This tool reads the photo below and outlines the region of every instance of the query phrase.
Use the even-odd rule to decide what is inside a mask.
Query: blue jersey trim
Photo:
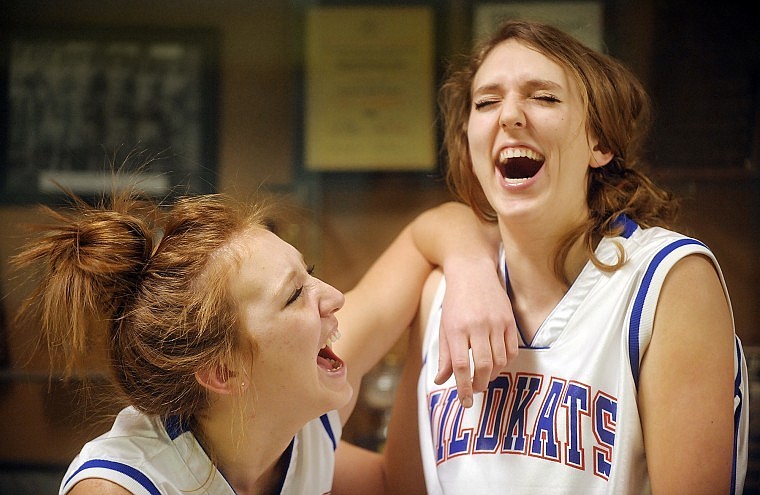
[[[639,379],[639,349],[640,341],[639,337],[641,321],[641,316],[646,298],[654,275],[661,262],[671,253],[675,250],[683,246],[694,244],[704,246],[704,244],[694,239],[688,238],[684,238],[673,242],[662,249],[655,255],[645,273],[636,296],[632,310],[629,328],[629,359],[636,389],[638,389]]]
[[[287,475],[288,470],[290,465],[292,461],[292,455],[295,438],[289,444],[287,448],[283,454],[283,457],[287,459],[288,468],[284,469],[280,480],[275,490],[275,493],[281,493],[284,486]]]
[[[161,495],[161,493],[153,482],[144,474],[140,471],[132,467],[122,463],[99,459],[95,459],[83,463],[66,481],[66,485],[77,474],[87,469],[96,468],[100,468],[112,470],[123,474],[133,479],[141,485],[147,491],[152,495]]]
[[[169,437],[172,441],[179,437],[182,434],[189,431],[188,425],[184,422],[180,421],[179,416],[170,416],[165,419],[164,423],[165,429]]]
[[[635,232],[639,225],[624,214],[622,214],[614,220],[613,225],[616,226],[622,226],[623,230],[620,235],[622,237],[628,239]],[[528,342],[522,329],[516,319],[515,323],[519,334],[524,345],[518,345],[518,349],[525,349],[538,350],[551,348],[551,346],[534,346],[532,342]],[[505,284],[505,289],[509,297],[511,297],[509,286],[509,276],[507,263],[505,258],[504,268]]]
[[[333,450],[335,450],[337,446],[335,436],[329,421],[327,414],[325,414],[319,417],[328,435],[332,442]]]
[[[620,236],[627,239],[631,236],[638,227],[637,223],[630,219],[628,216],[623,214],[616,219],[614,223],[616,226],[622,224],[623,228],[623,231]]]
[[[743,358],[738,337],[735,337],[735,343],[738,367],[735,379],[735,397],[738,397],[739,401],[735,409],[734,418],[734,432],[733,455],[730,495],[735,495],[736,485],[736,474],[738,454],[738,443],[740,419],[742,415],[742,411],[744,404],[744,400],[741,387],[742,379]]]

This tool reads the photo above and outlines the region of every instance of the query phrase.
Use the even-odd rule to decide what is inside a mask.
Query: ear
[[[593,146],[591,153],[589,166],[592,168],[599,168],[604,166],[608,164],[612,159],[615,155],[610,151],[604,151],[601,147],[598,142]]]
[[[220,394],[232,394],[236,382],[233,378],[235,377],[235,372],[231,371],[225,365],[217,364],[195,372],[195,377],[199,384],[211,391]]]

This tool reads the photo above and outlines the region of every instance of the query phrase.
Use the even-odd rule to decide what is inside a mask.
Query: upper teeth
[[[336,329],[335,331],[328,336],[327,340],[324,345],[323,343],[322,349],[331,344],[332,344],[338,340],[341,336],[340,332]]]
[[[501,151],[499,155],[499,160],[503,162],[511,158],[526,157],[538,161],[542,159],[541,155],[530,149],[521,147],[519,148],[508,148]]]

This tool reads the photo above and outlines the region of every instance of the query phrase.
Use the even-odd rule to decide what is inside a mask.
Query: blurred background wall
[[[109,0],[3,0],[0,17],[5,53],[14,33],[66,28],[125,28],[136,33],[184,28],[214,31],[218,41],[213,153],[214,188],[248,201],[273,197],[289,206],[280,234],[300,248],[317,268],[317,275],[342,290],[349,290],[384,247],[418,213],[449,198],[437,165],[427,172],[312,173],[303,169],[303,130],[304,14],[317,3],[304,0],[195,0]],[[759,164],[760,104],[760,25],[736,2],[714,3],[602,0],[604,44],[608,52],[627,63],[643,80],[655,99],[656,123],[649,149],[655,178],[682,197],[681,229],[706,241],[720,259],[732,298],[738,333],[747,347],[760,346],[760,270],[757,253],[760,246],[760,181]],[[20,245],[21,224],[36,221],[38,212],[28,203],[3,201],[0,207],[0,274],[3,326],[0,354],[0,435],[3,439],[0,461],[11,478],[29,470],[59,472],[88,438],[108,427],[93,419],[99,405],[83,401],[74,386],[48,381],[47,355],[33,351],[35,328],[14,328],[10,320],[25,292],[24,274],[11,275],[7,261]],[[391,6],[418,5],[433,7],[435,14],[435,80],[437,84],[447,59],[470,48],[475,1],[381,2],[355,1],[350,4]],[[346,429],[346,438],[374,448],[382,443],[382,413],[371,400],[361,402]],[[387,360],[390,366],[403,358],[403,341]],[[7,55],[0,72],[8,72]],[[101,366],[94,357],[93,370]]]

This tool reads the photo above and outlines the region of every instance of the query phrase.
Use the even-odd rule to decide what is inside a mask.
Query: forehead
[[[303,266],[303,259],[299,251],[270,231],[262,228],[253,228],[244,232],[230,243],[235,263],[230,283],[234,294],[241,296],[263,295],[272,296],[293,274],[297,269]]]
[[[257,227],[246,230],[236,239],[232,241],[239,267],[243,269],[253,269],[265,272],[276,272],[283,267],[302,263],[301,253],[295,248],[272,232],[263,228]]]
[[[498,79],[518,82],[523,81],[542,81],[551,82],[572,90],[571,80],[566,69],[561,65],[535,49],[526,45],[515,39],[510,39],[497,44],[485,57],[477,71],[473,80],[473,89],[483,84],[491,84],[493,79]]]

